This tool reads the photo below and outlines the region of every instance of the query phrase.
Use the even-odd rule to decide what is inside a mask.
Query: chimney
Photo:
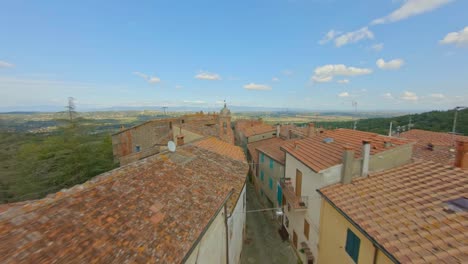
[[[293,134],[291,129],[288,129],[288,139],[292,139],[292,134]]]
[[[345,145],[345,149],[343,155],[342,167],[341,176],[341,181],[343,184],[347,184],[351,183],[354,161],[354,152],[351,147],[352,146]]]
[[[309,123],[308,126],[307,133],[307,137],[311,137],[311,136],[315,135],[315,127],[314,123]]]
[[[178,135],[177,138],[177,146],[181,146],[184,145],[184,135]]]
[[[280,136],[280,124],[277,124],[276,127],[276,137],[279,138]]]
[[[468,142],[460,141],[456,141],[456,149],[455,166],[460,168],[463,169],[468,169]]]
[[[363,143],[362,148],[362,165],[361,176],[366,177],[368,176],[369,170],[369,166],[370,152],[371,146],[370,141],[365,140],[361,143]]]

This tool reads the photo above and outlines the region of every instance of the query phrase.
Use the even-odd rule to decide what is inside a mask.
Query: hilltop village
[[[270,125],[260,120],[231,120],[231,112],[225,104],[219,113],[196,113],[174,118],[155,119],[130,128],[123,127],[112,136],[114,160],[121,165],[84,183],[50,195],[43,199],[7,204],[0,209],[0,263],[240,263],[244,253],[243,247],[246,242],[246,216],[254,212],[246,208],[253,198],[247,198],[247,186],[252,186],[255,196],[263,206],[262,213],[268,214],[285,243],[291,246],[299,263],[468,263],[468,137],[414,129],[396,135],[388,136],[348,129],[324,129],[311,123],[304,127],[287,124]],[[256,263],[263,263],[258,259],[252,259]]]

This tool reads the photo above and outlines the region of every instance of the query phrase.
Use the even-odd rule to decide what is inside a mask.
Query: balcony
[[[283,192],[283,194],[286,199],[288,210],[292,208],[296,210],[306,210],[308,207],[308,197],[306,196],[297,196],[295,192],[294,188],[291,182],[290,178],[282,178],[280,182]]]

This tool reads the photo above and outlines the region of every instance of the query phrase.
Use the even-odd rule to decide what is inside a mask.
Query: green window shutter
[[[347,231],[347,235],[345,249],[349,256],[353,259],[355,263],[358,263],[359,254],[360,244],[360,240],[349,228]]]
[[[265,172],[261,171],[261,176],[260,174],[261,178],[260,176],[262,182],[263,180],[264,182],[264,173]]]
[[[274,161],[272,161],[274,160],[270,158],[270,165],[269,163],[270,168],[273,168]]]
[[[264,160],[264,154],[262,153],[260,154],[261,158],[261,161],[263,164]]]
[[[269,177],[269,187],[271,191],[273,188],[273,181],[271,177]]]

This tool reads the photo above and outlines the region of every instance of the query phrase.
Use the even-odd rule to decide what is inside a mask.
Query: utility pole
[[[454,114],[454,118],[452,130],[452,145],[454,145],[454,139],[456,132],[456,128],[457,120],[458,110],[462,110],[468,108],[468,107],[462,106],[458,106],[454,108],[455,113]]]
[[[67,109],[69,116],[70,122],[74,121],[73,120],[73,115],[75,112],[75,107],[76,109],[74,102],[75,98],[72,97],[68,97],[68,104],[65,108]]]
[[[357,126],[357,103],[356,101],[352,101],[352,105],[354,108],[355,116],[356,120],[354,121],[353,130],[356,130]]]
[[[167,112],[166,111],[168,107],[163,107],[162,106],[165,117],[167,114]]]

